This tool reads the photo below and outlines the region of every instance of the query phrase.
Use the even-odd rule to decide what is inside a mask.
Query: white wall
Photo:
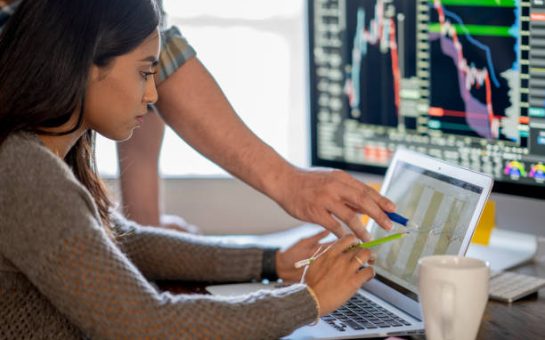
[[[162,180],[162,204],[166,213],[176,214],[186,219],[189,223],[199,226],[205,234],[260,234],[282,230],[302,224],[285,213],[275,202],[238,180],[228,177],[214,177],[212,178],[168,178]],[[115,196],[119,200],[118,182],[114,179],[108,179],[107,183]]]

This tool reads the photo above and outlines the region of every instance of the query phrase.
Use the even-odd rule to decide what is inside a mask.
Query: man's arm
[[[343,234],[341,226],[335,217],[344,222],[362,239],[367,239],[367,235],[357,213],[365,213],[387,229],[391,229],[391,222],[383,211],[394,211],[395,205],[369,187],[342,171],[307,171],[293,167],[269,146],[259,139],[240,119],[213,78],[196,57],[189,60],[168,78],[160,84],[158,108],[165,121],[185,140],[197,150],[232,174],[273,199],[290,214],[299,219],[322,225],[339,236]]]
[[[156,226],[161,225],[160,220],[159,175],[158,165],[160,152],[164,131],[164,123],[160,116],[155,112],[150,112],[145,117],[142,128],[135,130],[131,139],[127,141],[117,144],[118,155],[120,172],[121,172],[120,180],[124,215],[133,220],[143,225]]]

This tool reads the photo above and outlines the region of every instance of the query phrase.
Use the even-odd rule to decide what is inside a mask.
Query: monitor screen
[[[540,0],[310,0],[308,8],[312,164],[383,174],[395,150],[400,146],[430,155],[492,176],[495,180],[495,191],[531,197],[545,198],[545,5]]]

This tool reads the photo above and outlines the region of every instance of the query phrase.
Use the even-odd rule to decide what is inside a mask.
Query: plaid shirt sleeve
[[[187,61],[196,55],[196,52],[182,35],[177,27],[172,27],[162,32],[162,44],[159,61],[159,76],[160,82],[164,81],[178,69]]]

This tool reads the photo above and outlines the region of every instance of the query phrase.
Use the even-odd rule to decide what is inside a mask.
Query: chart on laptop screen
[[[390,280],[403,285],[416,292],[417,277],[416,269],[418,258],[425,256],[439,254],[458,254],[475,209],[477,205],[482,188],[438,173],[422,169],[412,165],[399,162],[397,165],[385,195],[396,203],[398,213],[407,217],[420,227],[402,239],[384,244],[374,249],[377,256],[375,267],[378,273]],[[380,238],[390,233],[373,224],[372,231],[374,238]],[[396,230],[405,230],[405,228],[397,226]]]

